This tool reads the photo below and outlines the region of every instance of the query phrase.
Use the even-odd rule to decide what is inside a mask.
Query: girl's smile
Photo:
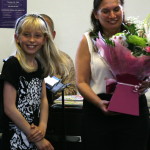
[[[20,46],[26,54],[31,55],[35,55],[42,47],[45,41],[45,37],[43,33],[39,30],[38,31],[36,30],[37,31],[31,30],[26,30],[22,31],[22,32],[18,37],[17,35],[15,36],[17,41],[20,45]]]

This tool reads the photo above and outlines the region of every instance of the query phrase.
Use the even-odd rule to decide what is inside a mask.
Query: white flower
[[[144,26],[145,34],[149,45],[150,43],[150,15],[148,15],[146,19],[144,21]]]
[[[150,29],[148,25],[146,24],[144,24],[145,33],[148,43],[149,45],[150,43]]]
[[[128,45],[126,41],[126,37],[124,33],[119,33],[121,34],[117,34],[113,36],[112,37],[110,40],[119,42],[120,44],[126,47],[128,47]]]
[[[141,37],[145,37],[145,34],[144,30],[141,29],[137,31],[138,36]]]
[[[136,28],[139,29],[143,29],[143,21],[140,21],[138,18],[140,17],[135,17],[131,16],[126,19],[129,24],[135,24]]]

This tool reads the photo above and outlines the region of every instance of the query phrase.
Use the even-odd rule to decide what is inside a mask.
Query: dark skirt
[[[98,108],[86,100],[84,98],[83,113],[83,127],[82,132],[83,130],[82,137],[84,149],[85,150],[92,150],[90,149],[99,150],[101,149],[104,150],[146,150],[147,140],[148,140],[149,128],[150,127],[149,122],[149,113],[147,104],[147,100],[144,94],[139,97],[139,102],[140,116],[134,116],[130,115],[122,114],[111,116],[106,115]],[[102,99],[108,100],[109,101],[110,100],[112,95],[108,94],[99,94],[98,96]]]

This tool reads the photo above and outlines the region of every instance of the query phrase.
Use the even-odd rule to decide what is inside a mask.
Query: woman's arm
[[[102,111],[106,113],[108,112],[107,109],[108,102],[104,100],[101,100],[94,92],[91,88],[90,85],[91,73],[90,60],[91,62],[90,54],[86,37],[84,35],[81,41],[77,50],[75,65],[76,69],[76,80],[78,89],[82,96],[99,108],[103,110]]]

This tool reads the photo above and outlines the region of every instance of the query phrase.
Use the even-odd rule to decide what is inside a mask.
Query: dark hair
[[[99,7],[103,0],[94,0],[93,3],[93,9],[91,15],[91,23],[93,27],[93,29],[91,33],[90,31],[90,36],[94,36],[98,34],[96,33],[100,32],[98,31],[103,32],[102,27],[99,21],[95,18],[94,13],[98,11]],[[124,4],[124,0],[120,0],[121,5],[123,6]]]

